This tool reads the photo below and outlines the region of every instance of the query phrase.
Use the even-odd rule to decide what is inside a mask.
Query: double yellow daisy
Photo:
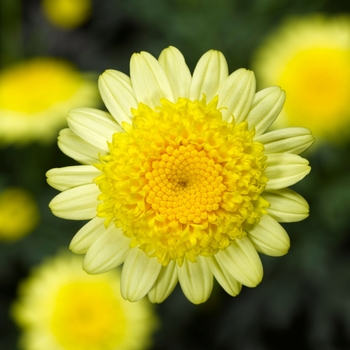
[[[162,51],[158,60],[146,52],[132,55],[130,66],[130,77],[118,71],[108,70],[100,76],[99,85],[101,96],[109,112],[87,108],[75,109],[69,112],[67,129],[61,131],[58,142],[60,150],[83,165],[54,169],[47,173],[49,185],[63,192],[51,201],[50,206],[54,214],[63,218],[77,220],[91,220],[74,236],[70,247],[74,253],[86,254],[83,266],[86,271],[93,274],[102,273],[122,264],[121,291],[123,297],[131,301],[138,300],[147,295],[152,302],[161,302],[168,297],[178,282],[187,298],[194,303],[201,303],[207,300],[212,290],[214,277],[229,294],[235,296],[240,292],[242,285],[254,287],[262,280],[263,270],[258,252],[273,256],[283,255],[289,250],[289,236],[278,222],[299,221],[308,216],[308,205],[302,197],[287,187],[296,183],[309,173],[308,161],[298,155],[314,142],[310,131],[304,128],[290,128],[264,133],[283,108],[285,93],[278,87],[272,87],[256,92],[254,73],[241,68],[229,75],[227,63],[222,53],[210,50],[201,57],[192,76],[180,51],[172,46]]]

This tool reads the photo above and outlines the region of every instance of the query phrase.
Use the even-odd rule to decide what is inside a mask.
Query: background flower
[[[284,87],[288,97],[280,119],[276,121],[276,126],[292,126],[301,125],[311,128],[318,139],[333,139],[338,141],[349,137],[350,123],[350,17],[345,15],[339,16],[314,15],[302,17],[287,18],[277,31],[271,34],[257,51],[254,61],[254,67],[261,82],[261,86],[268,86],[274,84]]]
[[[34,230],[39,222],[39,211],[35,200],[30,193],[24,189],[12,187],[13,188],[6,188],[0,192],[0,241],[14,241],[21,238]]]
[[[21,144],[31,141],[46,142],[52,141],[56,138],[57,130],[66,124],[66,110],[79,106],[82,101],[87,101],[89,106],[96,106],[100,102],[94,83],[94,75],[81,73],[69,62],[55,58],[45,58],[37,58],[22,62],[7,68],[0,72],[0,144],[16,143]]]
[[[82,259],[65,253],[46,260],[43,264],[33,269],[30,276],[20,284],[19,295],[13,306],[13,313],[15,321],[22,327],[23,331],[20,341],[20,348],[31,350],[57,349],[72,350],[88,350],[144,349],[148,348],[151,342],[152,334],[156,327],[157,321],[150,304],[147,300],[142,300],[136,303],[129,303],[120,296],[120,277],[118,269],[99,276],[90,276],[81,269]]]
[[[88,19],[92,12],[92,4],[90,0],[77,0],[73,1],[67,0],[42,0],[42,5],[43,11],[45,15],[52,24],[64,29],[72,29],[77,27],[84,23]]]

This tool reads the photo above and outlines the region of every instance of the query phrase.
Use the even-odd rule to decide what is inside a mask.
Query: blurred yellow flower
[[[36,203],[33,197],[24,189],[14,187],[10,187],[0,193],[0,241],[14,241],[19,239],[33,231],[37,225],[39,220],[39,211]]]
[[[7,68],[0,73],[0,144],[15,143],[23,143],[36,140],[40,142],[47,142],[56,138],[57,130],[66,124],[66,116],[68,110],[79,105],[83,102],[93,106],[99,104],[99,96],[95,84],[93,75],[80,73],[71,63],[60,59],[52,58],[35,58]]]
[[[20,340],[21,349],[28,350],[88,350],[145,349],[151,344],[152,334],[156,327],[158,322],[151,305],[146,299],[133,303],[126,301],[120,296],[120,280],[119,269],[97,276],[90,276],[81,269],[82,258],[65,254],[60,254],[55,257],[49,259],[40,266],[33,269],[28,279],[22,282],[19,289],[19,296],[12,309],[13,318],[23,330]]]
[[[79,26],[85,22],[91,15],[92,11],[92,5],[91,0],[42,0],[42,5],[44,13],[49,21],[56,26],[65,29],[73,29]]]
[[[330,140],[344,133],[350,134],[350,17],[344,16],[339,16],[331,18],[321,15],[315,15],[303,18],[290,18],[275,32],[271,35],[257,51],[253,63],[253,67],[262,86],[278,85],[286,90],[286,102],[280,117],[275,123],[276,127],[301,125],[310,128],[313,132],[316,138]]]

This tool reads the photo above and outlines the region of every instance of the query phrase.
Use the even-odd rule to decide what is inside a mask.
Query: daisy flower
[[[317,139],[332,141],[342,139],[339,135],[349,138],[350,116],[350,16],[339,16],[329,17],[322,15],[313,15],[305,17],[294,17],[286,19],[282,25],[266,39],[257,51],[253,61],[253,66],[261,86],[277,85],[283,86],[287,94],[287,100],[280,116],[275,123],[276,128],[288,126],[304,126],[310,128]]]
[[[56,58],[42,57],[30,59],[6,68],[0,72],[0,144],[9,144],[13,143],[20,144],[35,141],[46,143],[54,140],[58,130],[66,125],[66,114],[69,109],[80,106],[84,102],[89,107],[96,107],[100,102],[93,75],[80,73],[70,62]]]
[[[228,293],[234,296],[240,292],[242,284],[253,288],[262,280],[263,270],[258,252],[274,256],[284,255],[289,249],[289,237],[279,222],[300,221],[308,216],[308,206],[305,200],[287,187],[296,183],[309,173],[308,161],[297,155],[310,146],[313,140],[309,130],[302,128],[292,128],[264,133],[280,112],[285,96],[279,87],[271,87],[256,93],[254,73],[241,68],[229,75],[226,61],[222,53],[212,50],[204,54],[191,74],[180,51],[172,46],[162,51],[158,60],[146,52],[133,55],[130,62],[130,78],[119,71],[108,70],[101,75],[99,82],[100,93],[109,113],[93,109],[83,108],[70,111],[68,118],[69,128],[61,131],[58,143],[63,152],[83,165],[48,170],[48,184],[62,192],[51,201],[50,207],[56,216],[76,220],[90,220],[73,238],[70,247],[76,254],[86,254],[83,266],[86,271],[93,274],[102,273],[122,264],[121,291],[124,298],[133,301],[147,295],[152,302],[160,303],[170,294],[178,282],[187,298],[194,303],[201,303],[207,300],[213,288],[213,276]]]
[[[38,225],[40,215],[36,201],[28,191],[19,187],[9,187],[0,192],[0,241],[15,241],[25,236],[33,231]]]
[[[43,264],[33,269],[29,277],[20,283],[18,297],[11,309],[13,317],[22,330],[19,341],[20,348],[26,350],[115,350],[119,349],[128,350],[139,350],[148,348],[152,340],[152,335],[158,324],[157,318],[153,311],[152,305],[146,298],[135,303],[129,303],[120,296],[120,274],[118,269],[109,272],[98,276],[92,276],[85,273],[81,268],[82,259],[78,256],[73,256],[66,254],[60,254],[46,260]]]

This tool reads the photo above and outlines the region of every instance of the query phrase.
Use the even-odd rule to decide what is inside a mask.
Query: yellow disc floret
[[[164,266],[174,259],[181,265],[184,258],[195,263],[197,255],[211,256],[224,249],[235,239],[244,236],[246,226],[257,223],[267,204],[260,196],[266,185],[264,148],[262,144],[254,141],[255,130],[249,130],[246,122],[237,124],[223,120],[215,97],[208,105],[205,99],[192,101],[186,98],[179,98],[175,104],[165,99],[161,99],[161,105],[154,110],[140,102],[137,110],[133,110],[133,125],[124,124],[125,133],[115,133],[109,146],[111,154],[101,157],[101,164],[97,165],[103,174],[95,179],[102,193],[99,198],[102,202],[98,208],[98,216],[106,218],[106,227],[112,222],[130,239],[133,247],[137,246],[151,257],[155,256]]]

